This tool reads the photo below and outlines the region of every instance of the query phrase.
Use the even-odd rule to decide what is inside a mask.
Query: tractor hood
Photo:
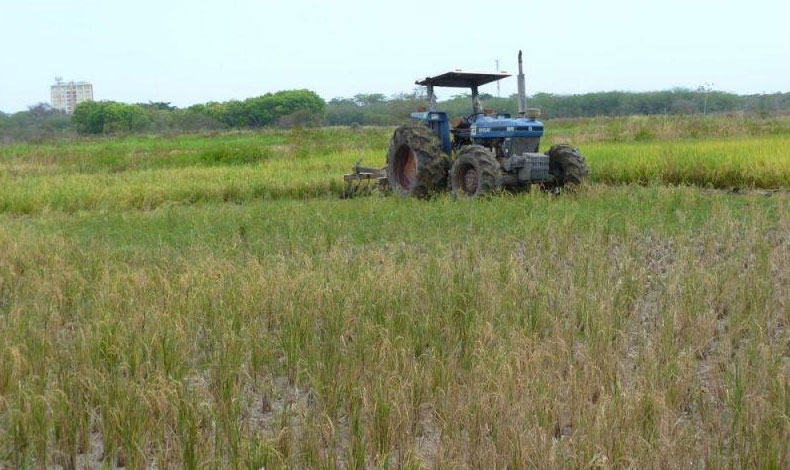
[[[542,122],[523,118],[510,118],[487,116],[479,116],[471,126],[471,138],[501,138],[524,137],[542,137],[544,130],[544,126]]]

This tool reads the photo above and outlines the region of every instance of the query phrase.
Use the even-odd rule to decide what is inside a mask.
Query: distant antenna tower
[[[500,98],[500,83],[501,82],[497,81],[497,97]],[[499,59],[495,59],[496,69],[497,73],[498,72],[500,71],[499,66]]]

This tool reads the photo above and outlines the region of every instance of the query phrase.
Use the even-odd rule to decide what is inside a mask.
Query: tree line
[[[414,92],[388,96],[379,93],[361,94],[345,98],[335,98],[327,102],[311,90],[286,90],[246,99],[198,104],[180,109],[166,102],[128,104],[111,101],[81,102],[71,116],[42,104],[31,106],[28,110],[12,114],[0,113],[0,141],[45,139],[60,136],[101,134],[186,132],[203,130],[330,125],[396,125],[408,119],[410,113],[426,104],[424,90],[417,88]],[[528,106],[542,108],[543,119],[604,116],[679,114],[683,115],[736,113],[740,112],[768,116],[790,113],[790,93],[743,95],[707,90],[674,89],[654,92],[623,92],[619,91],[566,95],[538,93],[528,98]],[[481,97],[485,108],[513,115],[517,114],[517,97],[513,95],[500,98],[484,93]],[[438,104],[453,118],[471,113],[471,97],[467,94],[458,94]]]
[[[167,102],[154,102],[130,104],[111,101],[90,101],[79,103],[71,116],[44,103],[31,106],[28,110],[11,114],[0,113],[0,142],[25,141],[80,135],[187,132],[204,130],[241,128],[311,126],[323,124],[326,113],[326,102],[314,92],[309,90],[286,90],[246,99],[199,104],[184,108],[176,107]]]
[[[184,109],[179,109],[165,102],[141,104],[126,104],[109,101],[79,103],[72,117],[76,132],[80,134],[95,134],[125,132],[138,132],[172,130],[187,130],[222,128],[253,128],[271,126],[311,125],[321,123],[325,112],[326,102],[314,92],[309,90],[286,90],[247,99],[243,101],[233,100],[226,102],[212,102],[194,105]]]
[[[624,92],[618,91],[565,95],[538,93],[528,98],[528,107],[541,108],[543,119],[609,116],[650,115],[680,115],[736,113],[740,112],[767,116],[790,113],[790,93],[740,95],[718,91],[675,89],[666,91],[644,92]],[[418,90],[410,95],[397,95],[388,99],[380,94],[363,94],[348,98],[335,98],[328,103],[326,121],[330,125],[348,125],[355,122],[366,125],[393,125],[403,121],[420,105],[425,105],[425,98]],[[500,98],[487,94],[481,94],[482,107],[515,116],[518,110],[518,103],[516,94]],[[461,93],[439,103],[439,108],[453,117],[471,114],[471,98],[469,94]]]

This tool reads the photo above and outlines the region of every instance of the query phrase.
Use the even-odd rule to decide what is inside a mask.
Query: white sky
[[[515,72],[517,49],[524,49],[528,92],[575,93],[606,90],[651,90],[713,83],[716,89],[742,93],[790,91],[790,0],[712,0],[484,1],[404,0],[387,2],[371,0],[308,1],[106,0],[0,0],[0,111],[20,111],[28,105],[49,100],[49,88],[55,76],[94,83],[95,98],[128,102],[169,101],[179,106],[214,100],[242,99],[281,89],[311,88],[327,99],[359,93],[410,91],[416,78],[453,69],[492,70],[498,58],[504,71]],[[515,77],[502,81],[502,96],[515,92]],[[495,93],[495,84],[482,91]]]

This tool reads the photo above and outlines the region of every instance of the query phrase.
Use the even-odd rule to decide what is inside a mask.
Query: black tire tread
[[[550,173],[554,175],[555,179],[555,184],[560,187],[568,185],[581,185],[588,175],[589,171],[585,159],[577,147],[566,144],[558,144],[551,147],[546,153],[549,157]]]
[[[471,164],[475,166],[478,172],[479,181],[477,190],[472,197],[477,197],[492,193],[502,188],[500,165],[492,153],[485,147],[478,145],[470,145],[462,148],[450,171],[450,188],[457,196],[465,196],[463,191],[454,175],[461,165],[467,164]]]
[[[430,129],[423,125],[414,123],[403,125],[397,128],[392,137],[387,157],[388,179],[390,188],[394,192],[405,196],[426,197],[446,189],[448,173],[451,163],[449,157],[442,152],[439,140]],[[398,185],[393,166],[396,153],[403,144],[410,146],[417,156],[417,180],[411,190],[406,191]]]

